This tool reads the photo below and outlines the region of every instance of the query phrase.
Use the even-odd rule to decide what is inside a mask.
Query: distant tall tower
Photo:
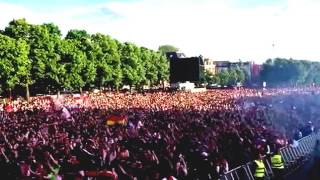
[[[272,59],[278,58],[276,56],[275,48],[275,44],[273,40],[272,45]]]

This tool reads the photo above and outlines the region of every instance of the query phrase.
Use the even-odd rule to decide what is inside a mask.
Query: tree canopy
[[[261,81],[266,81],[269,85],[273,86],[288,85],[292,86],[293,85],[304,85],[313,83],[320,84],[320,62],[314,62],[302,60],[285,59],[281,58],[277,58],[275,59],[269,59],[263,64],[263,68],[260,74]]]
[[[82,91],[82,89],[103,88],[118,89],[122,86],[127,85],[139,89],[146,85],[155,86],[162,84],[169,78],[169,63],[165,55],[166,52],[177,52],[179,49],[171,45],[163,45],[159,47],[158,52],[152,50],[144,47],[140,47],[132,43],[128,42],[123,43],[107,35],[99,33],[94,34],[90,34],[84,30],[73,29],[68,32],[63,39],[59,27],[52,23],[36,24],[30,24],[24,19],[11,20],[5,29],[0,31],[0,81],[1,93],[7,93],[16,92],[20,94],[24,90],[27,98],[29,95],[29,87],[34,94],[39,93],[58,92],[62,90]],[[313,83],[320,84],[320,63],[301,60],[286,59],[276,58],[267,60],[263,65],[263,69],[260,74],[260,80],[265,81],[270,85],[303,85]],[[239,67],[233,67],[214,75],[208,72],[205,73],[202,79],[210,84],[231,85],[245,82],[248,75],[244,70]]]
[[[161,45],[163,46],[159,46],[158,51],[162,53],[162,54],[166,54],[168,52],[177,52],[180,50],[172,45]]]
[[[230,85],[232,86],[237,84],[238,83],[244,84],[242,83],[244,83],[246,79],[244,70],[239,67],[233,67],[227,70],[223,70],[223,71],[216,74],[212,74],[211,72],[207,71],[204,72],[204,81],[209,84],[218,84],[216,85],[226,86]]]
[[[143,47],[139,47],[132,43],[122,43],[112,37],[100,33],[90,34],[83,30],[71,29],[63,39],[59,27],[51,23],[40,24],[40,25],[28,23],[25,19],[18,19],[12,20],[4,30],[0,32],[0,85],[2,91],[7,92],[17,89],[24,88],[28,97],[29,92],[30,87],[33,93],[39,93],[58,92],[64,89],[74,91],[85,89],[109,87],[107,88],[118,89],[125,84],[131,87],[140,88],[146,85],[154,86],[159,84],[168,79],[169,69],[169,65],[164,54]]]

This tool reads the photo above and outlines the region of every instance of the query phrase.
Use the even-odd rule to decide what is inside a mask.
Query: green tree
[[[140,48],[134,45],[133,48],[134,46],[134,53],[138,58],[137,65],[136,69],[138,77],[138,82],[135,84],[136,88],[141,90],[143,86],[147,84],[146,74],[145,63],[141,57],[142,57],[142,53]]]
[[[161,82],[163,89],[164,87],[164,82],[169,80],[169,62],[166,57],[166,56],[159,53],[155,53],[157,54],[154,54],[156,61],[156,67],[158,71],[157,75],[158,79],[157,82],[159,85]]]
[[[106,84],[112,80],[112,66],[110,65],[111,57],[110,53],[108,52],[110,47],[108,40],[109,37],[99,33],[97,34],[93,35],[92,34],[91,39],[93,43],[93,50],[92,54],[94,54],[95,58],[96,70],[95,85],[100,88],[104,87]]]
[[[139,47],[131,43],[122,43],[114,39],[109,36],[97,33],[93,35],[88,34],[85,30],[80,30],[74,29],[69,31],[64,39],[62,39],[61,32],[56,25],[49,23],[38,25],[30,24],[24,19],[18,19],[10,22],[3,32],[1,29],[0,33],[15,40],[14,46],[20,49],[26,49],[26,54],[28,61],[19,61],[20,65],[10,65],[3,63],[2,68],[8,67],[15,68],[19,67],[15,74],[10,71],[4,71],[2,77],[8,77],[7,84],[1,84],[2,88],[13,90],[20,88],[20,86],[25,87],[27,97],[29,97],[29,86],[34,94],[39,92],[44,93],[50,91],[59,91],[64,88],[72,90],[82,90],[82,88],[101,87],[109,87],[117,89],[122,85],[129,85],[132,87],[140,88],[147,84],[151,86],[167,81],[169,77],[169,63],[165,55],[159,52],[155,52],[149,49]],[[161,52],[168,51],[177,51],[178,49],[168,45],[160,47]],[[3,57],[3,59],[10,57],[6,54]],[[4,40],[1,46],[5,47],[3,44],[8,42]],[[20,56],[25,58],[25,55]]]
[[[228,84],[231,85],[235,85],[238,81],[238,74],[235,68],[230,68],[228,71],[228,77],[229,75],[228,80]]]
[[[228,85],[229,81],[229,72],[226,70],[224,70],[218,74],[220,80],[220,84],[223,86],[224,86]]]
[[[146,48],[142,47],[141,50],[141,62],[144,66],[145,72],[145,77],[148,82],[149,85],[151,86],[155,84],[156,84],[157,80],[157,69],[156,64],[157,58],[156,60],[155,52],[152,51]]]
[[[73,69],[73,75],[76,80],[77,83],[72,83],[72,88],[75,89],[79,89],[81,93],[84,86],[91,87],[91,85],[95,85],[93,83],[96,77],[97,72],[96,69],[96,54],[95,50],[96,50],[95,44],[91,39],[90,35],[84,30],[70,30],[67,34],[65,39],[67,43],[70,43],[68,47],[72,49],[72,63],[79,63],[78,66],[74,64],[72,68],[70,69]],[[75,68],[79,68],[76,71]]]
[[[129,85],[131,90],[131,88],[132,86],[137,85],[140,81],[140,79],[137,68],[138,68],[139,64],[138,55],[136,54],[134,45],[130,43],[126,43],[122,46],[121,53],[121,62],[123,74],[123,84]]]
[[[96,69],[97,73],[96,78],[96,83],[97,87],[101,87],[110,86],[113,88],[118,89],[120,86],[122,82],[122,74],[120,56],[120,42],[117,41],[108,36],[98,33],[93,35],[92,35],[91,39],[96,46],[95,50],[96,56],[96,63],[97,67]]]
[[[220,80],[218,75],[215,75],[209,71],[205,70],[204,73],[204,79],[206,83],[211,84],[220,84]]]
[[[10,21],[8,26],[7,26],[3,32],[3,34],[8,36],[12,38],[18,39],[22,39],[28,42],[28,40],[30,33],[31,25],[27,23],[25,19],[23,18],[24,19],[19,19]]]
[[[77,42],[74,40],[63,40],[62,43],[61,62],[64,64],[66,72],[66,77],[64,85],[64,88],[74,90],[80,90],[80,93],[81,92],[86,83],[85,82],[82,75],[83,70],[86,66],[86,58],[85,54],[76,47]]]
[[[30,34],[28,38],[29,43],[30,47],[30,52],[29,57],[32,62],[32,77],[35,82],[33,89],[37,91],[46,91],[55,90],[60,91],[64,85],[65,75],[64,65],[60,63],[61,61],[60,53],[61,49],[61,34],[59,28],[53,24],[43,24],[41,25],[31,25]]]
[[[59,28],[53,24],[34,25],[26,23],[25,19],[20,19],[18,20],[14,20],[10,22],[8,27],[5,29],[4,33],[11,37],[15,39],[21,39],[25,40],[28,44],[30,48],[29,49],[28,57],[31,62],[32,72],[30,77],[33,81],[29,80],[25,82],[26,89],[28,97],[29,85],[32,85],[32,89],[35,91],[46,91],[52,89],[60,89],[64,80],[63,81],[63,76],[64,71],[63,67],[59,62],[60,58],[59,54],[59,50],[61,35]]]
[[[42,41],[44,41],[42,48],[46,54],[44,58],[40,61],[41,65],[44,64],[45,69],[42,74],[37,75],[36,79],[37,79],[35,86],[42,87],[48,91],[56,91],[59,93],[64,87],[69,86],[65,84],[69,81],[66,81],[66,73],[65,66],[62,62],[61,56],[62,48],[61,32],[57,26],[51,23],[41,25],[47,35]]]
[[[238,79],[237,79],[239,83],[243,84],[245,82],[246,78],[246,74],[244,70],[240,68],[237,68],[235,69],[237,74]]]
[[[11,90],[15,88],[17,85],[28,86],[30,79],[30,75],[31,63],[28,58],[28,46],[26,42],[22,39],[16,40],[4,35],[0,35],[0,71],[1,87],[9,91],[11,97]]]
[[[19,19],[15,20],[12,20],[9,24],[5,29],[5,31],[3,31],[3,34],[15,39],[20,42],[22,40],[23,40],[28,43],[27,44],[27,46],[29,42],[30,30],[32,27],[31,25],[27,23],[25,19]],[[26,97],[29,101],[29,85],[33,83],[31,75],[29,73],[24,80],[19,84],[26,88]],[[28,72],[32,66],[32,65],[27,64],[29,65],[25,67],[25,72]],[[31,52],[27,52],[27,55],[31,54],[29,53]],[[26,49],[30,49],[32,48],[28,48]],[[12,90],[11,88],[10,91]]]
[[[110,53],[112,57],[112,60],[111,65],[113,69],[112,74],[112,79],[111,84],[118,92],[118,90],[122,83],[123,85],[123,76],[121,60],[121,51],[122,47],[120,42],[114,39],[109,38],[110,49]]]
[[[308,83],[313,82],[313,78],[317,71],[313,68],[319,63],[312,64],[312,62],[303,61],[299,61],[291,59],[285,59],[278,58],[274,59],[270,59],[266,61],[263,65],[263,69],[260,74],[262,82],[263,81],[265,81],[272,85],[276,86],[281,85],[293,85],[304,84]]]
[[[179,49],[171,45],[161,45],[160,47],[159,45],[158,51],[163,54],[165,55],[167,52],[178,52],[179,50]]]

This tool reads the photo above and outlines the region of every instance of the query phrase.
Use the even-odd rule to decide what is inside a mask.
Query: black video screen
[[[183,58],[179,59],[174,59],[170,60],[170,83],[185,82],[185,81],[196,82],[200,80],[200,75],[199,68],[200,70],[199,58]]]

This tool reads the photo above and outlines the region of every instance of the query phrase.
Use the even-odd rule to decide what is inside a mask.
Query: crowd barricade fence
[[[239,166],[229,171],[220,177],[220,180],[252,180],[253,178],[250,168],[250,167],[248,162],[246,165]]]
[[[280,153],[282,157],[286,172],[288,173],[290,169],[291,170],[295,170],[310,158],[315,146],[317,140],[320,140],[320,132],[318,132],[302,138],[298,140],[298,145],[294,146],[288,146],[280,149]],[[247,164],[237,167],[227,172],[220,176],[219,180],[254,180],[254,172],[252,166],[254,162],[248,162]],[[270,179],[275,175],[272,169],[270,157],[266,156],[263,161],[265,165],[266,179]]]

